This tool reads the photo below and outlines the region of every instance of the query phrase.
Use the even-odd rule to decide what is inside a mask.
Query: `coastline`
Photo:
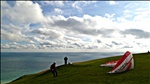
[[[129,72],[127,72],[127,74],[124,73],[122,75],[124,74],[124,75],[126,75],[126,78],[129,78],[129,76],[128,75],[130,75],[133,76],[133,74],[137,76],[136,80],[137,79],[142,76],[141,75],[144,77],[146,77],[146,79],[144,78],[144,81],[146,81],[148,76],[147,75],[146,76],[144,74],[141,74],[139,73],[139,74],[134,74],[134,73],[136,73],[142,70],[142,69],[147,70],[141,73],[147,73],[147,71],[149,71],[150,67],[148,67],[147,62],[150,62],[148,60],[146,61],[145,59],[147,59],[147,56],[149,57],[149,54],[146,53],[136,53],[136,54],[133,54],[134,57],[135,57],[136,61],[135,62],[136,63],[136,67],[135,68],[136,68],[136,70],[133,69],[133,70],[130,71]],[[97,66],[97,65],[100,65],[101,63],[107,62],[108,60],[113,60],[116,59],[116,58],[119,59],[120,58],[120,55],[119,56],[113,56],[113,57],[106,57],[107,58],[93,59],[93,60],[86,60],[86,61],[81,61],[81,62],[74,62],[73,65],[70,66],[63,66],[63,65],[57,66],[57,68],[59,68],[59,71],[63,70],[64,71],[63,69],[67,69],[67,68],[72,67],[73,68],[74,67],[73,71],[74,71],[74,69],[81,68],[84,69],[85,68],[86,69],[86,67],[89,67],[88,69],[90,69],[93,70],[94,67],[95,67],[96,64],[96,67],[100,67],[100,66]],[[22,79],[27,81],[26,81],[23,82],[29,82],[27,80],[30,80],[31,81],[30,78],[29,78],[30,76],[35,76],[35,77],[33,77],[33,78],[35,78],[34,80],[31,80],[35,82],[34,80],[36,80],[37,77],[39,79],[40,76],[40,79],[42,80],[43,78],[42,78],[44,75],[47,75],[50,76],[51,73],[49,71],[48,69],[47,70],[43,70],[43,71],[38,72],[34,74],[28,74],[28,75],[25,75],[20,77],[6,84],[10,84],[12,83],[15,82],[14,84],[18,84],[18,83],[16,83],[16,81],[20,80],[19,81],[22,81]],[[110,77],[110,75],[106,75],[106,74],[108,74],[108,73],[106,73],[108,69],[106,68],[106,70],[104,70],[104,72],[100,72],[101,75],[103,74],[104,76],[106,76],[106,77]],[[145,66],[147,66],[146,68],[140,68],[141,66],[143,66],[143,63],[146,64]],[[89,65],[91,65],[91,62],[93,64],[94,63],[94,65],[92,69],[92,66],[90,68]],[[94,68],[97,69],[99,71],[99,69],[102,69],[100,71],[103,70],[104,68]],[[92,75],[89,75],[89,77],[93,77]],[[99,77],[101,77],[101,76],[96,75],[96,78],[97,76]],[[122,79],[121,77],[119,77],[121,81]],[[141,61],[139,63],[137,61]],[[61,75],[65,73],[61,73]],[[53,81],[53,77],[51,77]],[[29,83],[25,83],[25,84],[29,84]],[[142,61],[142,60],[145,60],[145,61]],[[106,79],[103,79],[103,80],[106,80]],[[65,74],[68,73],[66,72]],[[47,82],[46,84],[49,83]],[[76,76],[75,74],[74,76]],[[142,83],[142,81],[140,81]],[[57,83],[56,81],[55,83]],[[71,73],[74,74],[74,73]],[[118,76],[119,76],[119,73]],[[63,81],[63,80],[60,80]],[[138,71],[138,70],[140,70]],[[132,72],[134,72],[132,73]],[[88,73],[88,74],[90,74]],[[66,76],[68,76],[66,75]],[[85,76],[83,75],[83,76]],[[32,77],[31,78],[32,79]],[[46,78],[48,78],[46,77]],[[84,79],[84,77],[83,78]],[[132,80],[131,81],[132,82]],[[61,83],[59,82],[59,83]],[[136,83],[138,83],[136,82]],[[145,55],[145,56],[144,56]],[[141,63],[142,62],[142,63]],[[81,70],[82,71],[82,70]],[[87,71],[87,70],[86,70]],[[80,72],[80,71],[79,71]],[[82,72],[83,73],[83,72]],[[86,72],[85,72],[86,73]],[[105,75],[104,74],[105,74]],[[121,74],[120,75],[121,75]],[[114,75],[115,76],[115,75]],[[29,78],[29,79],[28,78]],[[45,79],[44,79],[45,80]],[[59,79],[58,79],[59,80]],[[72,79],[71,79],[72,80]],[[65,81],[65,80],[64,80]],[[88,81],[88,80],[87,80]],[[113,81],[113,80],[112,80]],[[134,80],[135,81],[135,80]],[[36,81],[37,82],[37,81]],[[40,82],[40,81],[39,81]],[[75,82],[75,81],[74,81]]]
[[[44,73],[49,72],[49,69],[45,69],[45,70],[37,72],[38,73],[27,74],[19,77],[13,80],[6,83],[4,84],[10,84],[10,83],[21,79],[26,77],[27,76],[36,74],[40,74],[39,75]],[[89,60],[81,61],[77,62],[73,62],[73,63],[67,65],[77,64],[79,63],[86,62],[96,60],[104,59],[107,58],[120,57],[122,55],[117,55],[119,56],[112,56],[101,58]],[[56,66],[56,68],[58,68],[66,65],[63,64],[61,65]]]
[[[49,53],[43,52],[32,52],[28,53],[24,52],[2,52],[1,55],[1,66],[1,83],[5,84],[6,83],[12,81],[12,80],[17,78],[21,76],[26,74],[30,74],[38,72],[42,70],[43,70],[47,69],[52,62],[55,61],[57,62],[56,66],[59,66],[63,64],[63,57],[68,56],[69,60],[67,61],[71,63],[78,62],[80,62],[94,59],[103,58],[119,55],[123,54],[123,52],[61,52],[58,53],[54,52],[47,52]],[[11,74],[11,78],[10,76]]]
[[[123,55],[123,53],[122,54],[116,55],[114,56],[114,55],[105,56],[100,58],[90,59],[90,60],[84,60],[84,61],[76,61],[76,62],[72,62],[74,64],[74,63],[81,63],[81,62],[90,61],[90,60],[103,59],[104,58],[116,57],[116,56],[120,56]],[[8,81],[7,82],[4,81],[4,83],[8,83],[15,80],[16,79],[20,78],[21,76],[19,76],[16,78],[14,80]],[[41,71],[33,72],[33,73],[39,73],[44,71],[48,69],[44,69],[39,71]],[[62,64],[57,66],[58,68],[59,66],[63,66]],[[138,54],[138,53],[134,53],[134,54]],[[27,75],[30,75],[30,73],[28,74]],[[22,76],[24,76],[23,74]],[[32,73],[31,73],[32,74]],[[25,75],[26,75],[26,74]],[[3,84],[3,83],[2,84]]]

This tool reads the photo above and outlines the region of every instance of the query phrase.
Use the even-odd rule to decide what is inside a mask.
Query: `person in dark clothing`
[[[68,58],[66,56],[64,59],[65,65],[67,65],[67,62]]]
[[[54,77],[58,76],[58,74],[56,68],[56,63],[54,62],[50,67],[50,71],[52,72]]]

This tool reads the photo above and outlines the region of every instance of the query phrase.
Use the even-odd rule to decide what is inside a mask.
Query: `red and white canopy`
[[[113,67],[111,71],[107,73],[118,73],[129,70],[134,68],[134,61],[133,56],[131,52],[127,51],[119,60],[111,61],[101,65],[102,66],[108,66]]]

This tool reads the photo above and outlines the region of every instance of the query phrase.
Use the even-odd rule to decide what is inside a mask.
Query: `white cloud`
[[[30,40],[38,42],[43,42],[44,38],[43,40],[41,36],[41,39],[40,37],[32,36],[33,37],[28,37]]]
[[[114,5],[119,4],[115,1],[111,0],[112,1],[107,1],[110,5]]]
[[[96,3],[98,1],[75,1],[72,5],[73,8],[75,8],[80,12],[82,12],[82,7],[86,6],[90,4]]]
[[[106,13],[105,16],[108,18],[113,18],[115,14],[111,14],[111,15]]]
[[[105,16],[105,17],[111,19],[109,20],[115,21],[115,14],[114,13],[110,15],[111,14],[106,13]]]
[[[112,48],[114,49],[131,48],[135,46],[138,47],[140,46],[130,44],[131,42],[129,41],[128,43],[128,40],[132,40],[131,39],[136,41],[136,37],[141,38],[147,38],[148,36],[148,32],[140,30],[134,29],[141,32],[141,34],[133,30],[126,30],[131,28],[130,24],[133,23],[129,21],[125,19],[126,20],[120,20],[120,22],[119,23],[111,20],[112,19],[107,17],[95,16],[85,15],[82,17],[78,17],[74,16],[66,18],[66,17],[60,15],[58,16],[50,16],[46,18],[49,18],[48,22],[43,23],[42,26],[44,27],[40,28],[38,28],[28,31],[32,33],[32,36],[28,35],[26,35],[26,36],[21,33],[11,33],[7,31],[6,32],[7,27],[3,27],[2,31],[2,35],[3,39],[7,39],[13,41],[28,41],[30,44],[26,45],[20,45],[21,48],[26,48],[26,49],[30,48],[49,49],[63,49],[67,48],[72,49],[108,49]],[[11,25],[12,27],[12,31],[13,29],[24,32],[22,31],[24,30],[19,30],[20,28],[13,25]],[[19,48],[19,45],[17,44],[13,44],[18,46],[16,46],[10,47],[13,48],[17,49]],[[9,48],[9,46],[4,45],[3,48]],[[133,28],[137,26],[137,23],[136,25],[132,24],[132,26]],[[108,16],[112,16],[113,18],[113,15],[106,15]],[[120,38],[124,38],[126,40],[124,40]],[[37,44],[35,45],[31,44],[32,43]],[[120,32],[124,32],[125,33],[120,33]],[[22,40],[25,39],[26,37],[26,40]]]
[[[128,10],[126,10],[122,12],[126,13],[130,13],[132,11]]]
[[[134,16],[130,13],[133,13],[129,10],[127,9],[123,11],[124,15],[123,13],[124,18],[129,18]]]
[[[148,18],[146,17],[150,16],[150,12],[148,11],[143,11],[135,13],[138,15],[134,17],[134,20],[137,21],[137,20],[140,21],[138,20],[143,20],[143,18]]]
[[[2,45],[1,43],[1,49],[9,49],[11,47],[9,46],[11,45],[7,44]]]
[[[127,18],[133,18],[133,21],[141,21],[141,23],[143,19],[144,20],[148,18],[149,18],[150,13],[149,13],[148,9],[149,11],[148,5],[146,4],[141,5],[143,4],[142,3],[138,3],[134,2],[136,3],[133,2],[129,4],[128,3],[125,7],[125,10],[122,12],[124,13],[122,17]],[[144,5],[146,6],[144,7],[143,5]],[[138,6],[140,7],[137,7]]]
[[[76,8],[80,13],[82,10],[82,8],[81,8],[79,3],[81,2],[75,1],[72,5],[73,8]]]
[[[136,2],[132,2],[124,6],[124,8],[132,9],[130,8],[136,8],[136,7],[138,4]]]
[[[3,12],[5,10],[5,11],[9,11],[8,9],[10,9],[9,3],[8,5],[6,1],[1,1],[1,17],[3,17],[5,15],[5,12]],[[7,8],[7,9],[6,8]],[[6,9],[6,10],[5,9]]]
[[[13,27],[10,25],[10,26],[6,26],[5,28],[3,25],[1,30],[1,37],[2,37],[2,39],[5,39],[10,41],[27,41],[27,39],[25,38],[25,35],[22,34],[22,32],[20,30],[14,30]],[[9,29],[8,31],[7,29]],[[7,27],[8,27],[8,28]]]
[[[42,12],[42,10],[39,4],[29,1],[23,2],[25,1],[17,1],[15,5],[11,8],[5,1],[2,1],[2,14],[3,20],[6,20],[5,18],[12,20],[7,22],[12,24],[5,24],[5,21],[3,21],[2,27],[1,30],[1,34],[2,40],[6,40],[1,43],[1,49],[50,49],[55,50],[60,49],[65,50],[70,49],[75,50],[80,49],[85,50],[83,49],[102,50],[109,49],[120,50],[125,48],[126,49],[132,49],[136,48],[138,50],[142,49],[145,50],[149,48],[149,32],[150,34],[149,25],[149,17],[148,19],[149,14],[146,10],[148,9],[135,9],[134,15],[131,11],[133,10],[127,9],[123,10],[123,16],[117,17],[117,13],[112,14],[106,13],[103,18],[103,16],[97,15],[93,16],[88,14],[78,17],[79,16],[72,16],[66,17],[62,15],[62,14],[66,13],[63,11],[64,2],[62,0],[57,6],[56,2],[40,2],[44,4],[56,6],[53,10],[52,14],[48,16],[44,16]],[[92,3],[84,1],[80,2],[77,1],[72,4],[72,8],[73,7],[79,10],[82,10],[82,7],[86,6]],[[29,24],[33,24],[31,23],[36,23],[36,24],[40,23],[41,26],[39,27],[30,28]],[[8,44],[4,42],[9,41],[12,42]],[[22,42],[24,42],[27,44],[22,44]],[[115,3],[114,2],[110,4],[117,4]],[[131,15],[133,19],[131,21]],[[22,25],[18,24],[17,23],[22,23],[20,24]],[[127,5],[126,8],[128,8]]]
[[[43,36],[47,37],[51,39],[58,39],[61,38],[59,39],[63,38],[63,34],[61,32],[54,30],[53,30],[46,28],[40,28],[35,30],[34,30],[31,32],[38,34],[45,35]]]
[[[15,3],[14,7],[9,7],[7,3],[4,1],[2,1],[2,13],[3,17],[7,17],[8,18],[13,22],[21,24],[26,23],[24,24],[31,23],[36,23],[44,21],[45,19],[42,13],[42,10],[39,5],[40,4],[34,3],[31,1],[16,1],[16,5]]]
[[[55,8],[54,11],[55,12],[59,14],[63,14],[63,11],[61,9],[57,8]]]
[[[64,6],[64,1],[40,1],[40,3],[42,3],[44,5],[51,5],[55,6],[60,7]]]
[[[142,29],[142,30],[150,32],[149,28],[150,26],[146,24],[149,24],[149,20],[150,16],[149,18],[150,13],[146,10],[150,10],[146,7],[143,7],[142,9],[142,5],[139,9],[137,6],[139,4],[135,3],[129,3],[131,4],[127,4],[125,7],[125,10],[122,12],[124,13],[121,17],[117,17],[117,21],[121,23],[117,25],[119,26],[118,27],[122,28],[123,29],[130,29],[131,28]]]
[[[148,32],[138,29],[128,29],[124,31],[121,32],[125,35],[127,34],[128,36],[128,34],[133,35],[135,35],[137,39],[138,38],[150,38],[150,32]]]

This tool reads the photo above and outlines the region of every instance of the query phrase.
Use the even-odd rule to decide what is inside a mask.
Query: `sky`
[[[150,48],[150,43],[149,45],[150,39],[150,2],[148,1],[1,1],[1,51],[4,52],[63,52],[118,52],[122,51],[123,52],[127,51],[136,52],[147,52]]]

